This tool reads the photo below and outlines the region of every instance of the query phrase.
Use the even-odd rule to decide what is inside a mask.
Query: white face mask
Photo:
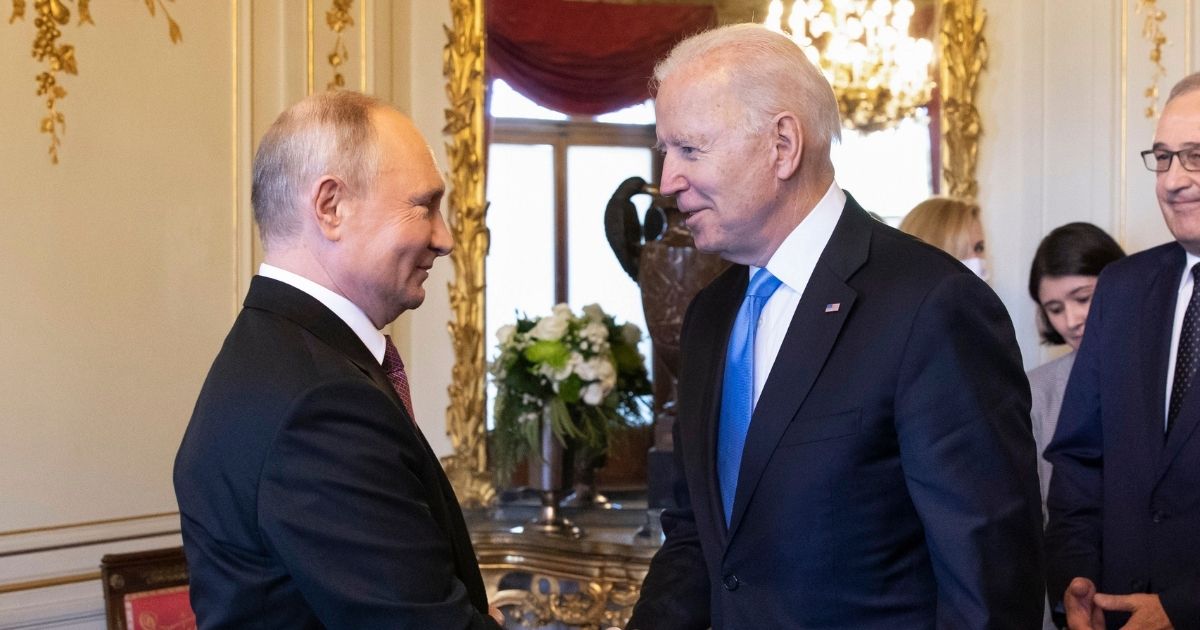
[[[983,280],[987,282],[990,278],[985,259],[978,257],[972,257],[961,261],[964,266],[965,266]]]

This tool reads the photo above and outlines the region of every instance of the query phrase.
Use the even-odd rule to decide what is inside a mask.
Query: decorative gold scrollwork
[[[1136,12],[1144,15],[1142,30],[1142,35],[1151,45],[1149,58],[1154,67],[1149,86],[1143,91],[1148,104],[1144,112],[1146,118],[1154,118],[1158,112],[1159,81],[1166,76],[1166,69],[1162,62],[1162,51],[1168,40],[1162,29],[1162,24],[1165,20],[1166,16],[1165,12],[1157,6],[1157,0],[1136,0]]]
[[[345,79],[339,68],[348,60],[349,53],[342,39],[342,33],[348,26],[353,26],[354,22],[351,12],[353,0],[333,0],[332,6],[326,13],[326,20],[329,27],[336,35],[335,42],[327,58],[333,70],[333,77],[327,85],[327,89],[339,89],[345,87]]]
[[[941,19],[941,93],[943,104],[941,127],[944,148],[943,159],[943,176],[949,196],[973,199],[978,193],[976,171],[981,130],[980,116],[976,104],[979,77],[986,65],[988,50],[982,34],[987,14],[976,6],[976,0],[943,0]]]
[[[36,34],[32,47],[32,56],[38,61],[46,64],[46,69],[35,77],[37,85],[36,95],[45,98],[47,112],[40,122],[40,131],[50,136],[49,154],[52,164],[58,164],[58,150],[62,143],[61,135],[65,134],[65,116],[58,108],[59,101],[67,96],[67,90],[59,83],[59,74],[78,75],[78,67],[73,44],[59,43],[62,33],[59,27],[68,25],[71,17],[70,0],[34,0]],[[144,0],[150,15],[155,16],[157,8],[161,10],[168,23],[168,34],[173,43],[182,42],[182,33],[179,26],[170,15],[163,0]],[[94,25],[90,11],[90,0],[77,0],[76,5],[79,12],[78,25]],[[26,0],[13,0],[9,24],[25,18]]]
[[[455,359],[449,391],[450,402],[447,411],[447,431],[455,452],[442,460],[460,501],[467,506],[487,505],[494,499],[495,491],[487,464],[485,413],[484,294],[484,262],[490,236],[486,228],[484,109],[484,0],[451,0],[452,26],[445,27],[447,39],[443,57],[443,73],[447,80],[446,90],[450,105],[445,111],[446,123],[444,134],[450,137],[446,146],[450,167],[450,184],[448,196],[449,222],[456,246],[450,256],[456,276],[449,286],[452,320],[447,324],[453,341]]]
[[[507,612],[509,616],[520,620],[527,626],[538,627],[559,623],[588,630],[597,630],[613,626],[623,627],[628,621],[640,593],[639,585],[631,583],[617,583],[606,581],[585,581],[579,583],[579,589],[573,592],[564,592],[561,586],[562,578],[534,572],[532,576],[532,584],[529,590],[501,590],[489,599],[492,604]]]

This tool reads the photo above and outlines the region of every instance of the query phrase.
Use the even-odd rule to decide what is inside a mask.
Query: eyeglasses
[[[1184,170],[1192,172],[1200,172],[1200,147],[1193,147],[1174,151],[1159,149],[1146,150],[1140,153],[1143,159],[1145,167],[1152,171],[1161,173],[1170,170],[1172,158],[1177,156],[1180,163]]]

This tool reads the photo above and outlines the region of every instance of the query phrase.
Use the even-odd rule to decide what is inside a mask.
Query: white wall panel
[[[1155,70],[1149,59],[1150,45],[1142,35],[1143,18],[1135,12],[1136,0],[981,0],[989,15],[985,33],[992,54],[981,85],[980,106],[984,126],[979,175],[981,200],[986,217],[989,244],[996,272],[993,284],[1012,314],[1027,367],[1034,367],[1055,352],[1038,346],[1034,306],[1027,293],[1028,269],[1038,242],[1050,229],[1071,221],[1089,221],[1111,232],[1131,253],[1170,240],[1153,193],[1154,176],[1143,168],[1137,152],[1150,146],[1156,120],[1145,118],[1145,91]],[[1196,0],[1158,0],[1167,17],[1162,26],[1170,41],[1162,52],[1167,75],[1159,81],[1160,107],[1171,85],[1184,75],[1195,55]]]

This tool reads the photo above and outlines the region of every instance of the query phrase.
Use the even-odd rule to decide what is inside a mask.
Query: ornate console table
[[[522,526],[538,513],[535,505],[508,505],[490,510],[470,510],[466,514],[476,552],[491,602],[503,610],[510,621],[509,627],[534,628],[579,628],[585,630],[602,630],[610,626],[624,626],[637,599],[651,559],[661,542],[657,510],[646,511],[644,501],[624,503],[624,509],[565,510],[565,514],[584,530],[584,536],[578,540],[522,531]]]

